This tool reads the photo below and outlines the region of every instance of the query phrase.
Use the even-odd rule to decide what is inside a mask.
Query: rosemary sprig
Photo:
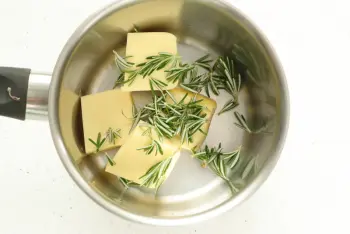
[[[221,83],[221,88],[223,89],[233,97],[227,102],[219,113],[218,112],[219,115],[225,112],[229,111],[233,109],[239,105],[238,100],[238,95],[240,91],[241,87],[241,76],[240,74],[236,74],[235,68],[235,64],[234,60],[229,58],[229,57],[224,58],[220,58],[219,57],[218,62],[215,72],[216,70],[216,78],[220,79],[219,83]]]
[[[163,151],[160,143],[156,140],[152,139],[152,142],[148,145],[144,147],[138,148],[136,149],[139,150],[143,150],[147,155],[151,154],[155,149],[155,157],[158,153],[158,152],[162,155],[163,155]]]
[[[210,148],[206,145],[205,148],[201,151],[197,152],[193,152],[192,158],[193,157],[199,159],[201,162],[202,167],[205,168],[209,166],[210,169],[220,177],[226,181],[227,181],[233,191],[237,191],[237,190],[230,181],[227,174],[228,169],[232,169],[236,166],[239,159],[240,158],[241,146],[236,149],[235,151],[224,153],[222,151],[223,149],[220,142],[219,146]]]
[[[116,164],[114,160],[107,154],[109,153],[105,153],[105,155],[109,164],[112,166],[114,166]]]
[[[238,149],[237,149],[234,151],[226,153],[222,153],[221,157],[222,157],[225,162],[226,165],[229,166],[230,169],[233,169],[237,163],[240,157],[241,148],[243,147],[239,146]]]
[[[182,84],[186,78],[187,78],[189,73],[195,68],[193,65],[189,64],[181,64],[181,63],[177,66],[175,66],[165,71],[168,73],[168,74],[166,78],[169,82],[173,82],[174,83],[178,81],[180,81]]]
[[[181,80],[181,86],[191,91],[197,92],[201,92],[202,89],[205,88],[207,92],[207,96],[210,97],[209,91],[208,86],[209,88],[209,80],[212,75],[213,71],[213,69],[210,64],[212,63],[212,59],[208,59],[210,55],[206,55],[196,60],[191,66],[192,69],[188,71],[186,75],[186,79]],[[208,71],[207,73],[199,74],[198,76],[198,68],[200,67]]]
[[[237,107],[240,104],[234,99],[230,99],[229,102],[228,100],[218,114],[218,115],[222,115],[221,114],[231,110]]]
[[[115,140],[119,138],[121,138],[121,129],[114,129],[110,127],[107,131],[105,135],[105,138],[109,140],[107,141],[111,144],[115,144]]]
[[[156,94],[154,93],[155,91],[155,87],[158,91],[162,91],[164,87],[165,87],[169,84],[167,84],[159,80],[154,78],[150,78],[149,83],[150,83],[150,87],[153,94]]]
[[[230,94],[232,97],[223,107],[219,114],[229,111],[233,109],[239,105],[238,100],[238,95],[240,91],[241,87],[241,74],[238,73],[235,68],[235,60],[228,57],[223,58],[219,57],[211,67],[210,65],[213,61],[207,58],[209,57],[208,55],[201,58],[194,62],[192,66],[194,67],[189,74],[187,79],[182,82],[181,86],[186,89],[195,92],[200,92],[204,89],[207,96],[210,97],[210,92],[217,96],[220,94],[220,90],[223,90]],[[196,67],[201,67],[208,71],[202,74],[198,74],[198,68]]]
[[[134,67],[135,64],[128,62],[116,52],[114,50],[115,56],[115,62],[121,73],[116,82],[116,85],[121,84],[126,84],[131,85],[140,74],[144,78],[151,75],[154,72],[164,68],[169,65],[171,65],[170,69],[176,67],[180,60],[180,56],[171,54],[172,53],[161,52],[156,55],[147,57],[146,62],[138,64]],[[128,73],[129,75],[128,79],[125,79],[125,73]]]
[[[142,120],[154,126],[155,131],[157,132],[160,139],[164,137],[170,139],[177,135],[181,136],[182,143],[188,143],[193,142],[193,136],[197,131],[201,131],[203,134],[207,134],[200,129],[207,120],[207,114],[202,111],[206,108],[200,104],[204,100],[197,100],[197,96],[193,97],[187,104],[185,101],[188,95],[185,95],[178,103],[169,91],[164,94],[158,97],[154,92],[153,95],[153,102],[140,109],[134,108],[133,118],[133,126],[136,126],[139,121]],[[173,103],[166,102],[166,97],[169,96]]]
[[[267,124],[263,124],[260,128],[254,129],[253,129],[250,127],[249,127],[245,118],[243,115],[236,111],[235,110],[234,116],[235,114],[236,120],[239,122],[234,124],[236,125],[236,126],[242,129],[251,134],[266,133],[271,133],[267,131],[266,130],[268,126]]]
[[[142,147],[136,149],[139,150],[143,150],[146,154],[147,155],[151,154],[154,150],[155,152],[155,157],[158,153],[158,152],[162,155],[163,155],[163,151],[160,143],[156,140],[152,138],[152,128],[150,125],[142,134],[142,136],[148,136],[150,138],[151,142],[149,145]]]
[[[144,77],[151,75],[154,71],[157,71],[164,68],[165,67],[170,64],[172,64],[172,67],[176,66],[180,58],[178,55],[174,55],[170,53],[161,52],[157,54],[159,55],[151,56],[150,56],[146,58],[146,62],[139,64],[138,63],[136,67],[140,70],[138,70],[138,74],[142,75]]]
[[[134,63],[133,63],[126,61],[126,58],[129,58],[127,57],[124,58],[121,56],[115,51],[113,51],[113,52],[115,56],[115,62],[117,66],[121,72],[126,72],[124,71],[129,70],[133,67]]]
[[[96,148],[96,152],[99,152],[100,150],[100,149],[106,140],[106,138],[101,139],[101,133],[98,133],[97,139],[98,140],[94,141],[90,138],[88,139]]]
[[[158,163],[153,166],[139,179],[143,182],[141,182],[140,186],[151,187],[153,184],[157,191],[158,191],[159,188],[165,180],[166,178],[166,173],[172,161],[172,158],[170,157]]]
[[[211,56],[208,54],[200,58],[195,61],[193,65],[196,66],[202,67],[204,69],[208,71],[212,70],[211,69],[211,65],[210,64],[214,61],[208,58]]]

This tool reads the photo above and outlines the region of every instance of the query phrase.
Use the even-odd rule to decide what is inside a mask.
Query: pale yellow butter
[[[85,150],[88,154],[96,151],[96,147],[89,140],[89,138],[96,142],[98,133],[101,133],[101,138],[105,137],[107,131],[110,127],[115,130],[120,129],[121,138],[117,138],[114,143],[110,143],[107,138],[100,150],[107,150],[122,145],[127,137],[129,133],[132,123],[131,116],[132,118],[132,105],[133,105],[131,93],[118,90],[111,90],[103,92],[85,96],[81,98],[82,115],[84,134]]]
[[[147,57],[156,55],[160,52],[165,52],[177,55],[177,40],[175,36],[169,33],[161,32],[148,32],[146,33],[128,33],[127,40],[126,52],[126,56],[128,61],[136,64],[144,63]],[[166,79],[167,74],[165,70],[169,69],[171,65],[170,64],[164,68],[154,72],[149,76],[144,77],[140,75],[137,76],[132,84],[127,83],[122,86],[120,90],[127,91],[144,91],[151,90],[149,83],[150,77],[161,81],[169,85],[162,89],[166,90],[175,88],[179,82],[168,82]],[[130,74],[126,73],[125,76],[125,80],[129,79]]]
[[[115,165],[111,166],[110,164],[107,164],[106,171],[117,176],[130,180],[139,184],[143,183],[140,179],[152,166],[170,157],[174,157],[168,169],[166,175],[167,176],[169,175],[177,160],[180,147],[180,142],[178,138],[174,138],[170,140],[165,138],[161,141],[160,141],[156,132],[151,128],[151,134],[145,134],[145,132],[150,126],[146,123],[141,121],[132,132],[126,141],[121,147],[116,154],[114,158]],[[156,155],[155,149],[151,154],[147,155],[144,150],[137,150],[140,148],[144,147],[148,145],[152,142],[152,139],[158,140],[161,145],[163,152],[163,156],[159,151]],[[155,185],[151,186],[151,188]]]
[[[207,122],[201,127],[201,130],[206,133],[209,131],[210,124],[213,116],[215,112],[217,106],[216,101],[205,96],[188,91],[182,88],[174,88],[176,89],[169,90],[169,91],[177,102],[178,102],[183,99],[183,98],[187,93],[187,96],[184,103],[188,103],[192,98],[196,96],[196,100],[203,100],[203,101],[199,103],[201,105],[205,107],[202,113],[206,113]],[[190,150],[200,148],[206,138],[206,135],[199,131],[197,131],[193,136],[193,142],[189,143],[190,144],[184,143],[182,146],[182,148]],[[173,103],[173,100],[168,96],[166,100],[169,103]]]

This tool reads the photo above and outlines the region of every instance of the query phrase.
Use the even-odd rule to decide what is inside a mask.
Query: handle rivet
[[[12,92],[11,94],[12,88],[10,87],[8,87],[7,90],[9,97],[14,101],[20,101],[20,98],[16,96],[12,95]]]

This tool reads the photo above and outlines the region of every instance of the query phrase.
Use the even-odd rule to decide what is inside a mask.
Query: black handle
[[[0,115],[21,120],[25,120],[26,111],[27,97],[29,77],[31,70],[22,68],[0,67]]]

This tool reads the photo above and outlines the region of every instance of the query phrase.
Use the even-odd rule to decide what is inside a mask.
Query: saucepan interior
[[[50,97],[50,105],[54,106],[50,114],[51,127],[59,153],[63,162],[73,178],[86,193],[101,205],[120,216],[142,222],[157,224],[180,224],[190,220],[199,220],[203,217],[208,217],[230,208],[242,201],[258,187],[267,177],[277,160],[286,130],[288,105],[284,78],[278,62],[266,41],[252,24],[236,10],[218,1],[189,0],[185,1],[149,0],[151,1],[123,1],[115,3],[94,16],[81,27],[70,40],[60,58],[55,71]],[[224,114],[217,120],[213,120],[206,143],[213,146],[221,142],[226,150],[231,150],[243,144],[242,156],[237,167],[230,175],[230,180],[240,191],[233,195],[228,185],[209,170],[204,170],[196,160],[191,158],[189,153],[183,152],[172,174],[154,197],[154,191],[132,188],[126,191],[117,178],[105,172],[104,168],[107,162],[103,156],[85,154],[81,119],[80,96],[111,89],[118,75],[112,51],[116,50],[122,53],[125,49],[127,32],[131,30],[135,25],[144,32],[157,31],[173,33],[178,39],[179,54],[188,62],[208,53],[213,57],[231,55],[234,50],[249,68],[250,74],[243,78],[243,88],[240,95],[240,105],[236,110],[245,115],[251,125],[257,127],[268,123],[268,134],[249,134],[234,126],[236,120],[232,111]],[[215,97],[219,109],[223,108],[225,97]]]

